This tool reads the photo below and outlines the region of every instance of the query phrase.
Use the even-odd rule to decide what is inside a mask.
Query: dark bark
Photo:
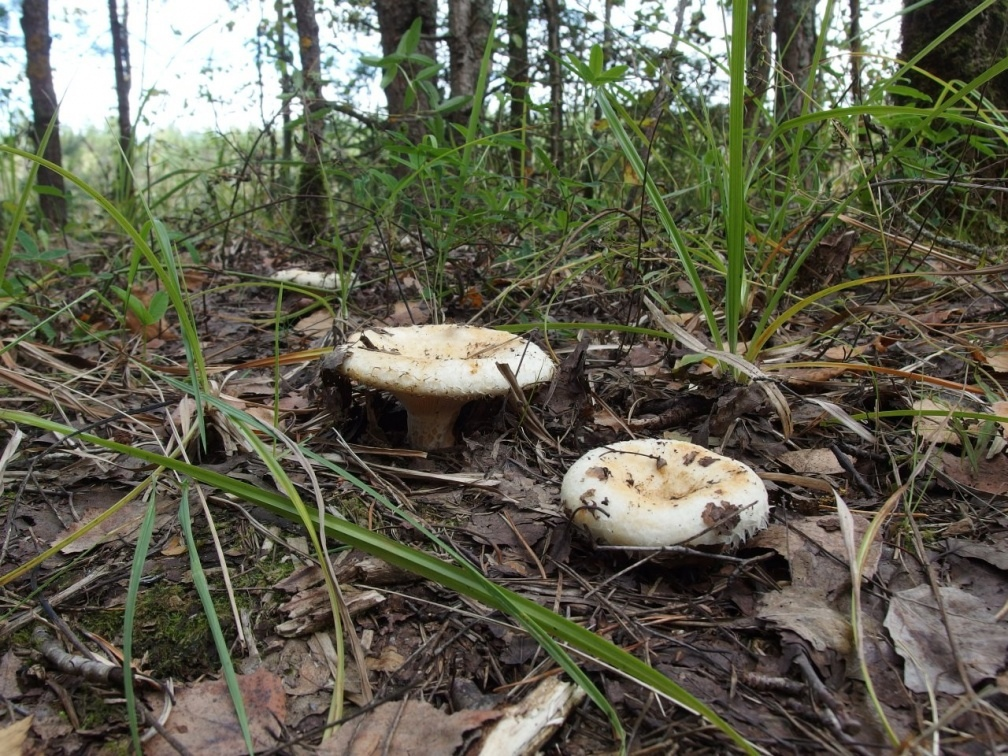
[[[530,70],[528,46],[529,8],[528,0],[508,0],[507,11],[508,61],[505,74],[510,90],[509,128],[524,147],[515,145],[510,152],[512,171],[516,177],[524,177],[525,171],[524,158],[527,149],[526,122],[529,100],[528,95]]]
[[[775,34],[778,53],[778,70],[776,86],[776,118],[778,122],[800,116],[805,102],[812,94],[807,89],[813,85],[809,80],[812,60],[817,41],[815,18],[815,0],[777,0],[775,23]]]
[[[493,8],[490,0],[449,0],[448,27],[450,97],[475,95],[483,55],[488,41],[493,19]],[[466,107],[453,112],[450,119],[462,125],[468,122],[472,107]],[[480,103],[472,103],[472,106],[479,107]]]
[[[854,102],[859,105],[862,100],[861,69],[861,59],[862,49],[860,23],[861,9],[859,0],[850,0],[850,36],[849,43],[851,78],[851,91]]]
[[[315,14],[314,0],[293,0],[298,37],[302,77],[301,99],[303,104],[304,127],[303,131],[302,160],[294,209],[293,227],[298,240],[307,243],[324,233],[328,224],[328,193],[322,165],[323,131],[325,102],[322,97],[321,62],[318,26]]]
[[[292,159],[293,149],[293,135],[291,127],[291,100],[294,93],[293,88],[293,80],[290,74],[290,67],[293,62],[292,54],[287,44],[286,35],[286,18],[284,10],[284,0],[275,0],[276,20],[275,53],[278,59],[280,73],[281,101],[282,141],[280,164],[280,184],[284,191],[289,191],[289,167]]]
[[[63,164],[59,129],[57,101],[53,84],[50,57],[51,38],[49,33],[48,0],[23,0],[21,24],[25,38],[27,66],[26,71],[28,80],[33,113],[32,136],[39,146],[48,127],[53,124],[52,130],[43,152],[44,158],[57,165]],[[38,170],[37,181],[40,188],[40,208],[45,219],[53,228],[62,228],[66,221],[66,205],[64,181],[61,175],[43,167]]]
[[[562,170],[564,161],[563,128],[563,77],[560,62],[562,54],[560,42],[562,0],[544,0],[544,9],[546,17],[547,35],[547,66],[550,95],[550,105],[549,152],[551,161]]]
[[[122,18],[120,19],[116,0],[109,0],[108,5],[114,62],[117,104],[120,156],[118,163],[118,186],[117,195],[121,201],[127,201],[133,196],[133,184],[131,171],[133,147],[132,123],[130,113],[129,96],[131,85],[131,72],[128,41],[128,0],[122,1]]]
[[[916,65],[936,77],[938,82],[918,71],[907,72],[910,85],[937,101],[945,90],[943,82],[969,82],[1008,55],[1008,1],[991,5],[944,41],[919,61]],[[902,17],[902,58],[908,62],[931,42],[977,6],[977,0],[938,0],[907,12]],[[986,241],[991,231],[985,217],[987,209],[1003,220],[1008,218],[1008,198],[1003,193],[978,189],[960,191],[951,185],[933,200],[931,217],[950,217],[965,213],[969,221],[969,233],[973,241]],[[954,162],[946,168],[955,178],[970,177],[996,185],[1004,181],[1008,152],[998,139],[987,141],[994,154],[984,154],[964,143],[954,146],[950,157]],[[977,90],[1001,112],[1008,110],[1008,73],[1002,73]],[[961,125],[956,126],[963,134],[989,135],[989,130]],[[1001,241],[995,231],[992,241],[996,244]],[[936,130],[941,128],[942,121],[932,123]],[[912,100],[909,104],[924,106],[919,100]],[[914,4],[904,0],[905,10]]]
[[[748,26],[746,84],[748,91],[744,105],[744,123],[747,128],[755,123],[769,86],[769,78],[772,55],[771,50],[772,46],[771,37],[774,21],[774,0],[751,0],[750,11],[750,18]]]
[[[993,4],[922,59],[917,65],[944,82],[955,80],[967,82],[984,72],[1008,53],[1008,3],[1002,2]],[[977,6],[977,0],[939,0],[913,10],[907,10],[915,3],[904,0],[905,13],[902,18],[902,60],[910,60],[931,41]],[[1008,73],[1002,73],[988,83],[983,93],[999,109],[1008,109]],[[911,85],[936,100],[941,95],[942,85],[916,70],[908,73]]]
[[[435,45],[437,0],[375,0],[374,4],[378,18],[383,55],[394,54],[403,35],[417,18],[421,19],[421,39],[417,52],[432,59],[436,57]],[[421,89],[415,89],[415,100],[408,112],[406,105],[408,88],[417,71],[415,66],[406,63],[385,89],[389,118],[391,123],[402,123],[412,142],[419,142],[425,131],[422,116],[430,111],[432,105]]]

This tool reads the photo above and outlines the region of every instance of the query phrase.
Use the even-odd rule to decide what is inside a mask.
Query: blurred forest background
[[[363,617],[372,651],[418,648],[412,666],[369,668],[391,699],[422,685],[428,700],[444,702],[448,679],[478,680],[488,694],[544,673],[538,643],[576,680],[578,669],[550,634],[600,662],[577,681],[605,717],[579,713],[569,753],[618,752],[630,736],[648,752],[725,753],[727,738],[744,751],[859,753],[940,750],[939,734],[962,746],[956,753],[991,752],[1006,742],[1003,599],[1007,446],[1008,3],[1003,0],[667,0],[288,0],[229,4],[190,41],[180,22],[197,4],[106,2],[102,15],[43,0],[1,1],[0,142],[0,418],[9,437],[0,461],[11,473],[1,561],[24,627],[35,619],[36,568],[84,531],[64,528],[62,503],[100,484],[116,502],[149,501],[143,538],[150,540],[157,506],[172,505],[187,528],[189,479],[299,523],[314,538],[309,509],[332,505],[328,535],[506,614],[536,639],[519,655],[494,624],[429,594],[427,583],[395,582],[395,593],[417,592],[423,610],[385,610]],[[802,520],[835,543],[784,570],[759,557],[659,570],[654,581],[572,533],[555,500],[565,468],[581,452],[630,436],[670,433],[748,460],[769,481],[781,524]],[[554,350],[559,378],[529,398],[512,377],[512,402],[477,407],[459,419],[459,446],[425,458],[396,449],[405,419],[391,398],[327,376],[323,355],[343,359],[332,341],[363,326],[426,322],[465,321],[525,334]],[[898,591],[911,585],[967,593],[982,584],[976,567],[955,571],[953,535],[993,555],[985,607],[959,612],[985,624],[953,627],[950,612],[900,624],[928,636],[915,651],[888,624]],[[127,640],[133,627],[118,608],[159,588],[141,582],[149,542],[114,539],[37,582],[54,596],[60,580],[118,563],[106,595],[84,590],[74,609],[82,622],[106,599]],[[277,574],[266,574],[261,526],[222,528],[230,558],[254,584],[259,638],[271,638],[278,623]],[[244,614],[224,634],[207,590],[200,600],[217,653],[160,674],[198,680],[225,665]],[[712,729],[611,686],[613,667],[705,718]],[[57,104],[67,87],[90,98],[110,125],[63,126]],[[153,554],[182,593],[200,558],[192,531],[181,550]],[[297,736],[316,737],[341,717],[343,688],[335,673],[330,715],[299,714]],[[53,36],[56,21],[100,42],[55,72],[53,57],[77,32]],[[855,555],[853,527],[837,536],[842,492],[857,508],[862,549]],[[164,658],[186,647],[150,612],[143,641],[162,631]],[[949,643],[989,642],[975,675]],[[457,569],[427,552],[438,533],[455,546]],[[494,518],[508,506],[515,517],[476,534],[478,506]],[[294,266],[333,276],[306,283],[275,277]],[[861,590],[885,546],[884,566],[860,615]],[[811,595],[827,629],[809,639],[806,618]],[[448,636],[453,652],[421,655],[422,641]],[[911,684],[897,674],[905,652],[908,676],[924,661],[935,669]],[[815,452],[830,465],[784,462],[784,452]],[[371,700],[363,650],[355,648],[364,704]],[[176,55],[145,69],[145,50],[169,47]],[[200,611],[194,600],[178,610],[186,633]],[[806,536],[768,548],[785,560]],[[764,598],[787,597],[787,620]],[[339,625],[335,588],[327,621]],[[140,751],[136,713],[128,724]]]
[[[975,188],[1005,175],[1004,107],[1008,104],[1004,2],[910,2],[753,0],[748,9],[745,71],[732,71],[725,36],[731,34],[731,2],[599,2],[430,0],[318,3],[307,1],[228,5],[234,17],[260,14],[255,39],[229,40],[228,71],[206,64],[203,79],[137,91],[131,59],[173,22],[171,4],[150,8],[141,28],[127,0],[110,0],[107,18],[74,18],[74,7],[30,0],[0,5],[7,98],[5,143],[34,149],[45,140],[45,154],[121,203],[140,191],[154,212],[188,235],[254,209],[254,220],[307,244],[331,235],[351,208],[398,217],[424,203],[423,217],[445,210],[431,192],[463,200],[469,223],[509,223],[540,196],[550,200],[537,211],[554,214],[543,227],[564,228],[569,218],[613,205],[630,209],[640,198],[639,184],[593,96],[600,82],[612,89],[650,174],[680,214],[716,218],[727,129],[729,82],[744,74],[748,164],[770,169],[745,178],[746,190],[758,202],[773,200],[752,187],[775,172],[809,215],[848,196],[866,172],[891,183],[856,203],[872,212],[920,211],[923,224],[968,229],[982,240],[1000,234],[1005,194]],[[116,148],[109,128],[59,129],[51,65],[50,22],[53,12],[72,19],[78,29],[106,29],[105,55],[72,85],[87,88],[92,100],[117,106]],[[153,99],[228,100],[232,90],[255,91],[247,128],[222,131],[190,122],[182,105],[171,122],[146,120]],[[55,174],[43,169],[38,176],[42,213],[50,227],[86,228],[94,220]],[[0,183],[5,202],[15,196],[25,167],[8,163]],[[930,117],[949,103],[969,121]],[[405,175],[418,186],[437,175],[421,192],[400,192]],[[783,164],[800,155],[800,180]],[[865,34],[866,17],[870,31],[886,20],[889,34]],[[772,218],[751,218],[766,227]]]

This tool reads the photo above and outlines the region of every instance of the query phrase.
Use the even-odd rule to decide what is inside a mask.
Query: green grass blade
[[[559,642],[635,680],[649,689],[704,718],[722,732],[738,747],[748,753],[757,754],[757,749],[708,706],[670,679],[634,656],[594,633],[534,602],[504,588],[489,590],[462,568],[344,520],[326,517],[320,522],[332,537],[403,569],[504,612],[512,605]],[[21,411],[0,409],[0,420],[60,433],[73,434],[80,441],[167,468],[265,509],[288,520],[301,521],[292,502],[285,496],[198,466],[87,433],[82,433],[62,424]],[[308,512],[316,528],[320,523],[317,512]],[[501,605],[501,593],[507,597],[508,605]],[[0,576],[0,586],[9,580]]]
[[[236,673],[211,596],[208,582],[199,559],[198,549],[193,534],[189,503],[189,481],[183,479],[179,507],[179,518],[190,559],[190,565],[194,588],[199,596],[222,668],[223,676],[234,706],[237,719],[249,754],[254,754],[254,749],[247,716]]]
[[[156,520],[157,507],[155,479],[153,475],[149,479],[151,484],[148,489],[148,503],[144,518],[139,529],[130,573],[124,609],[123,634],[123,682],[131,740],[135,753],[142,753],[137,712],[137,705],[132,672],[133,644],[137,605],[143,572]]]
[[[732,8],[732,32],[730,41],[729,120],[726,221],[727,225],[727,271],[724,296],[725,334],[729,351],[734,353],[737,345],[745,290],[745,226],[747,210],[745,201],[747,188],[746,177],[744,126],[746,53],[748,3],[735,3]]]
[[[618,113],[611,94],[606,87],[600,86],[596,93],[596,100],[623,154],[643,184],[647,195],[653,206],[665,231],[669,237],[687,277],[694,290],[694,294],[700,306],[712,338],[719,349],[722,344],[722,339],[715,315],[693,257],[694,253],[690,251],[660,191],[646,168],[642,159],[623,125],[623,114]],[[713,257],[704,260],[716,270],[720,271],[722,265]]]

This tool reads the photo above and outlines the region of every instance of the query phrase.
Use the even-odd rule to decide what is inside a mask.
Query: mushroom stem
[[[462,408],[468,401],[442,397],[421,397],[393,392],[396,397],[403,405],[407,412],[407,440],[410,447],[427,451],[455,446],[454,426]]]

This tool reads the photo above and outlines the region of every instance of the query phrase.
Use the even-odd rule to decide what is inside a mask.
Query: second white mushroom
[[[680,545],[700,545],[737,544],[767,525],[769,514],[767,489],[755,472],[743,464],[690,443],[670,440],[637,439],[616,443],[590,451],[574,463],[565,475],[561,489],[561,501],[574,523],[587,529],[596,540],[611,545],[653,547]]]

